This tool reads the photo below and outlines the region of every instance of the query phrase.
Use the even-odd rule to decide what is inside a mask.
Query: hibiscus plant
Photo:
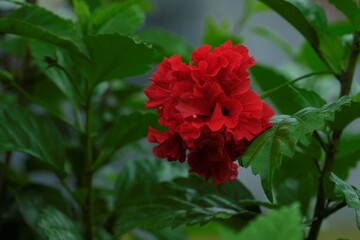
[[[159,28],[150,28],[145,24],[145,16],[151,12],[153,2],[146,0],[68,0],[67,5],[71,18],[66,18],[41,6],[36,0],[16,1],[8,0],[1,11],[0,28],[0,151],[0,239],[102,240],[115,239],[196,239],[198,233],[204,240],[208,235],[221,239],[245,239],[299,240],[331,239],[322,237],[323,222],[334,213],[348,207],[354,210],[352,222],[360,229],[360,191],[347,181],[360,156],[360,134],[359,130],[360,96],[354,76],[360,50],[360,7],[356,0],[329,0],[327,4],[343,15],[340,21],[328,22],[323,5],[311,1],[289,0],[245,0],[238,21],[230,32],[228,22],[218,22],[211,18],[206,19],[201,46],[193,46],[175,33]],[[298,51],[271,30],[260,26],[250,28],[246,23],[251,17],[264,11],[277,13],[303,36],[304,42]],[[289,61],[281,67],[263,65],[245,44],[248,40],[244,28],[255,38],[265,38],[285,53]],[[253,194],[257,190],[245,186],[242,172],[254,174],[265,197],[256,199]]]

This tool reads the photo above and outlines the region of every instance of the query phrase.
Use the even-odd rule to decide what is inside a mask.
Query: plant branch
[[[332,72],[326,71],[322,71],[320,72],[315,72],[307,74],[306,74],[295,79],[285,83],[277,86],[277,87],[271,89],[260,94],[260,98],[263,99],[268,97],[275,92],[283,88],[284,87],[291,85],[297,82],[298,81],[308,78],[312,76],[317,75],[332,74]]]
[[[85,239],[90,240],[93,238],[92,227],[92,188],[93,172],[92,168],[93,160],[93,151],[92,128],[92,93],[93,87],[88,92],[88,96],[85,105],[86,128],[85,131],[85,154],[86,158],[85,173],[84,177],[85,179],[85,186],[86,190],[85,201],[83,208],[83,220],[85,227]]]
[[[327,199],[326,198],[324,186],[324,181],[328,174],[332,171],[339,142],[342,134],[342,130],[337,130],[332,133],[330,140],[327,145],[325,164],[320,174],[319,183],[315,207],[313,219],[315,219],[311,226],[309,234],[307,240],[316,240],[318,236],[321,226],[323,220],[328,216],[337,210],[336,208],[330,211],[327,209],[326,204]],[[339,75],[335,75],[340,82],[341,86],[340,93],[340,97],[350,94],[354,73],[358,56],[360,52],[360,32],[355,32],[353,35],[353,41],[348,61],[344,71]],[[339,209],[341,208],[339,205]]]

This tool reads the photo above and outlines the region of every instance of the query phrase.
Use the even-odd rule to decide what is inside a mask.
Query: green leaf
[[[85,69],[87,76],[93,83],[97,83],[108,80],[120,79],[133,76],[144,73],[150,69],[150,65],[153,61],[153,49],[142,43],[138,43],[128,37],[116,34],[108,35],[88,36],[84,39],[90,53],[91,59],[91,64],[83,66]]]
[[[341,110],[344,105],[348,105],[350,101],[350,97],[346,96],[333,103],[325,105],[321,108],[306,108],[298,112],[291,116],[283,116],[273,119],[274,125],[255,139],[249,146],[241,158],[242,163],[246,167],[251,166],[254,174],[260,174],[263,188],[268,198],[272,201],[273,197],[272,188],[275,169],[279,168],[282,163],[282,159],[283,155],[291,158],[295,152],[295,148],[299,141],[304,145],[308,145],[312,132],[316,130],[322,130],[325,126],[327,121],[332,121],[335,116],[335,112]]]
[[[69,50],[81,56],[87,56],[87,52],[78,34],[74,29],[72,22],[61,18],[53,13],[48,11],[43,8],[30,4],[32,5],[26,5],[14,11],[4,18],[0,19],[0,31],[2,32],[20,35],[25,37],[38,39]]]
[[[149,126],[153,126],[157,125],[157,115],[153,113],[148,113],[134,112],[133,114],[120,116],[109,130],[99,137],[99,145],[102,150],[98,159],[96,160],[94,168],[98,168],[109,160],[108,158],[117,150],[126,145],[132,143],[141,139],[147,136],[147,131]]]
[[[0,107],[0,151],[16,151],[28,154],[34,157],[61,175],[63,173],[63,169],[65,157],[63,141],[61,136],[55,127],[52,123],[41,118],[28,111],[23,110],[17,106],[3,104]]]
[[[9,165],[2,162],[0,162],[0,175],[5,177],[10,187],[10,184],[14,184],[16,186],[21,186],[25,185],[29,183],[29,178],[28,180],[27,176],[23,175],[14,169],[12,169]]]
[[[236,181],[221,184],[216,186],[193,175],[188,178],[182,178],[172,179],[184,174],[183,170],[179,173],[174,172],[178,168],[171,163],[168,163],[164,160],[157,160],[157,163],[152,160],[132,162],[128,163],[119,176],[118,182],[116,186],[116,204],[119,215],[115,227],[115,236],[118,236],[134,228],[138,227],[146,229],[157,229],[169,227],[177,227],[184,224],[188,225],[203,224],[215,219],[222,220],[227,220],[234,215],[238,225],[251,219],[259,212],[258,208],[253,206],[243,207],[237,202],[240,200],[253,199],[252,195],[240,182]],[[164,167],[156,168],[156,164]],[[166,165],[169,170],[164,169]]]
[[[82,78],[79,72],[79,67],[69,53],[50,44],[35,40],[31,40],[29,44],[30,51],[33,58],[34,62],[49,80],[52,81],[68,100],[75,103],[81,102],[85,95],[85,91],[80,91],[82,85],[84,85]],[[60,68],[54,65],[62,66]]]
[[[138,38],[145,42],[152,44],[159,50],[159,61],[162,61],[164,57],[169,57],[175,54],[179,54],[186,63],[189,59],[192,48],[183,38],[179,36],[174,33],[164,30],[156,28],[151,28],[143,31],[138,34]]]
[[[292,85],[287,85],[274,92],[274,93],[269,95],[270,100],[274,103],[281,113],[292,114],[301,109],[305,107],[318,107],[322,106],[326,102],[314,92],[301,88],[296,87]],[[250,71],[256,82],[259,87],[265,92],[270,91],[278,86],[291,82],[284,75],[276,71],[269,67],[262,65],[258,64],[251,68]],[[284,101],[285,98],[288,101]]]
[[[144,23],[145,15],[142,9],[135,3],[138,1],[126,1],[119,3],[114,3],[108,6],[101,8],[93,17],[93,26],[95,34],[108,34],[117,33],[126,35],[130,35],[140,28],[140,26]]]
[[[356,102],[352,101],[350,106],[346,106],[341,112],[342,113],[337,113],[334,122],[330,124],[330,127],[334,130],[341,130],[343,129],[353,121],[358,118],[360,118],[360,102]]]
[[[50,240],[61,240],[65,239],[72,240],[79,240],[83,239],[79,230],[73,222],[65,215],[60,211],[54,208],[47,208],[42,212],[41,218],[39,222],[39,226],[43,232],[48,238]]]
[[[336,176],[335,174],[331,173],[330,176],[330,180],[334,182],[335,184],[335,190],[341,197],[345,198],[347,204],[349,208],[353,208],[355,209],[356,217],[356,222],[359,229],[360,229],[360,193],[349,184],[344,181]]]
[[[144,160],[128,160],[118,176],[113,194],[114,194],[114,202],[115,208],[123,208],[124,206],[131,205],[133,201],[141,196],[144,197],[151,197],[154,186],[162,182],[167,182],[179,177],[187,177],[188,175],[186,166],[176,163],[170,163],[163,159],[148,159]],[[139,189],[141,189],[141,194],[139,194]]]
[[[270,239],[275,240],[302,240],[304,237],[304,228],[302,224],[302,217],[299,210],[299,206],[296,204],[290,206],[284,207],[278,210],[274,210],[265,216],[259,216],[237,235],[236,239],[247,239],[266,240]],[[286,224],[284,224],[284,219],[286,219]]]
[[[89,7],[86,2],[85,0],[72,0],[75,12],[76,15],[82,31],[83,35],[87,35],[90,32],[91,28],[91,16]]]
[[[207,17],[205,20],[205,27],[204,34],[202,40],[203,44],[208,44],[214,47],[218,46],[229,40],[231,40],[233,44],[237,44],[241,42],[241,39],[237,36],[230,33],[230,21],[226,20],[222,20],[220,23],[216,23],[215,19],[211,17]]]
[[[303,13],[305,9],[304,8],[299,8],[293,4],[300,1],[288,0],[289,1],[281,0],[283,1],[275,0],[259,0],[271,8],[285,19],[299,31],[313,46],[319,46],[319,40],[316,31],[310,23]]]
[[[315,163],[315,160],[321,159],[321,147],[313,137],[311,144],[305,147],[303,146],[297,148],[297,150],[291,159],[286,157],[283,160],[282,164],[279,169],[276,170],[274,174],[274,189],[278,205],[288,205],[296,202],[300,203],[302,213],[305,217],[309,212],[309,208],[313,199],[317,192],[318,187],[319,171]]]
[[[360,10],[358,4],[353,0],[330,0],[328,1],[332,4],[348,18],[351,22],[354,30],[359,30],[360,28]]]
[[[342,136],[338,149],[338,151],[336,155],[336,160],[334,164],[333,171],[337,176],[343,179],[347,179],[349,175],[351,169],[355,168],[360,159],[360,136],[358,135],[344,135],[346,136]]]
[[[16,200],[16,203],[19,210],[26,223],[30,226],[35,230],[39,230],[37,224],[40,218],[40,214],[43,209],[50,206],[55,207],[67,213],[71,212],[70,211],[70,206],[67,199],[63,195],[58,189],[49,186],[37,184],[29,184],[17,190],[13,190],[12,192]]]

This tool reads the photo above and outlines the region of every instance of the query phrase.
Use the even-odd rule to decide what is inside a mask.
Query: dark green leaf
[[[299,210],[299,206],[296,204],[290,206],[284,207],[278,210],[274,210],[265,216],[260,216],[253,221],[236,236],[236,239],[247,239],[266,240],[270,239],[277,240],[302,240],[304,237],[304,228],[302,224],[302,217]],[[284,224],[284,219],[286,219],[286,224]]]
[[[126,35],[130,35],[134,33],[143,23],[145,19],[145,15],[143,11],[136,3],[138,1],[126,1],[119,3],[114,3],[99,10],[93,17],[93,23],[94,31],[98,34],[108,34],[117,33]]]
[[[29,178],[28,180],[27,176],[23,175],[17,171],[11,168],[9,165],[2,162],[0,162],[0,175],[5,177],[5,178],[8,183],[13,184],[17,186],[20,186],[25,185],[29,183]]]
[[[78,34],[74,29],[72,23],[36,5],[26,5],[14,11],[5,18],[0,19],[0,32],[10,33],[27,37],[41,40],[69,50],[82,56],[86,56],[87,52]]]
[[[107,158],[113,154],[116,150],[126,145],[141,139],[147,136],[147,131],[149,126],[153,126],[157,125],[157,115],[153,113],[147,113],[135,112],[130,115],[126,115],[120,116],[109,130],[105,132],[102,138],[100,136],[99,144],[102,151],[100,155],[95,164],[95,168],[99,167],[110,159]]]
[[[356,220],[358,228],[360,229],[360,193],[349,184],[344,181],[336,176],[335,174],[331,173],[330,176],[330,180],[334,182],[335,184],[335,190],[341,197],[345,198],[347,204],[349,208],[354,208],[356,213]]]
[[[342,136],[338,149],[338,151],[336,155],[336,160],[334,164],[333,171],[336,175],[343,179],[347,179],[349,174],[351,170],[352,169],[356,167],[358,162],[360,159],[360,136],[358,135],[349,135],[347,136]]]
[[[63,239],[72,240],[79,240],[83,239],[79,230],[73,222],[65,215],[60,211],[54,208],[46,208],[42,214],[39,222],[39,226],[43,232],[48,238],[50,240],[65,240]]]
[[[87,74],[87,78],[91,80],[92,82],[97,83],[108,80],[119,79],[133,76],[144,73],[150,69],[150,65],[153,61],[153,49],[142,43],[136,43],[135,41],[128,37],[116,34],[108,35],[89,36],[85,37],[85,42],[89,50],[92,62],[90,65],[83,66]]]
[[[314,130],[321,130],[325,127],[326,121],[333,121],[335,114],[335,112],[340,110],[343,106],[348,105],[350,101],[350,97],[344,97],[333,103],[328,104],[320,108],[306,108],[298,112],[291,116],[284,116],[273,119],[274,123],[273,127],[263,133],[259,136],[249,145],[241,159],[245,167],[251,166],[254,174],[260,174],[264,190],[269,199],[272,200],[272,191],[273,179],[275,170],[281,166],[283,154],[284,155],[291,158],[294,154],[295,148],[299,141],[304,145],[308,145],[310,137]]]
[[[281,205],[287,205],[296,202],[300,203],[302,213],[307,216],[310,204],[317,191],[318,183],[319,171],[314,161],[321,159],[321,147],[314,138],[309,146],[298,148],[294,155],[291,159],[285,157],[281,166],[274,174],[274,189],[277,203]]]
[[[252,207],[252,211],[243,207],[236,202],[241,199],[249,199],[251,196],[246,188],[239,182],[235,181],[216,186],[203,180],[193,174],[189,179],[181,178],[171,182],[158,184],[149,196],[132,199],[133,203],[125,208],[120,209],[120,215],[116,223],[115,234],[117,236],[134,228],[139,227],[147,229],[171,227],[173,228],[183,225],[194,225],[198,224],[202,225],[214,220],[226,220],[232,217],[237,217],[243,221],[250,221],[257,213],[258,209]]]
[[[15,197],[16,203],[22,216],[28,225],[32,227],[33,229],[38,230],[37,226],[40,216],[41,211],[45,208],[50,206],[55,207],[67,213],[71,212],[69,204],[59,190],[49,186],[36,184],[32,184],[23,187],[17,190],[12,191]]]
[[[296,3],[299,3],[301,1],[287,0],[289,1],[269,0],[259,0],[267,5],[275,11],[285,19],[299,31],[313,46],[319,46],[319,40],[316,31],[310,23],[304,14],[306,7],[299,8],[300,4],[296,7]]]
[[[179,54],[186,63],[189,59],[192,48],[182,37],[178,36],[174,33],[165,30],[154,28],[150,28],[152,29],[147,29],[139,33],[139,37],[142,41],[150,43],[154,45],[159,51],[159,62],[165,57],[169,57],[175,54]]]
[[[115,186],[114,193],[115,208],[122,208],[127,205],[131,205],[134,199],[141,197],[151,197],[152,189],[160,182],[167,182],[172,180],[178,177],[184,177],[188,176],[187,169],[185,165],[181,165],[177,163],[170,163],[163,159],[151,159],[146,160],[131,160],[127,162],[120,173]],[[141,194],[139,193],[139,189],[141,189]]]
[[[342,113],[337,113],[335,118],[334,122],[330,124],[331,128],[334,130],[341,130],[343,129],[349,124],[353,121],[358,118],[360,118],[360,102],[356,102],[352,101],[350,106],[346,106],[341,112]]]
[[[8,105],[0,105],[0,151],[17,151],[29,154],[59,173],[63,173],[63,167],[65,158],[63,141],[60,134],[52,123],[38,117],[32,113],[19,108],[18,106]]]
[[[301,109],[305,107],[320,107],[325,103],[323,99],[314,92],[301,88],[290,85],[283,87],[273,93],[269,95],[270,100],[274,103],[281,113],[288,114],[292,114]],[[265,92],[269,91],[279,86],[290,82],[290,80],[280,73],[275,71],[271,68],[263,65],[258,64],[251,68],[250,71],[254,78],[258,86]]]
[[[329,0],[330,4],[331,3],[348,18],[351,22],[354,30],[359,30],[360,28],[360,10],[358,4],[353,0]]]
[[[47,76],[68,99],[73,102],[79,102],[83,97],[85,93],[79,90],[83,84],[79,71],[79,67],[71,57],[69,53],[58,48],[50,44],[35,40],[31,40],[29,45],[32,57],[33,57],[34,61],[46,77]],[[61,66],[60,69],[57,65]]]
[[[26,39],[22,37],[16,36],[5,36],[0,39],[0,46],[1,50],[15,56],[20,57],[24,56],[25,51],[26,47]]]
[[[215,19],[211,17],[207,17],[205,20],[205,31],[202,39],[202,43],[211,45],[212,47],[216,47],[220,45],[229,40],[231,40],[233,44],[237,44],[241,42],[241,39],[237,36],[230,33],[230,21],[226,20],[221,21],[220,23],[216,23]]]
[[[311,46],[308,42],[304,42],[300,50],[300,56],[299,56],[303,63],[305,65],[314,71],[322,71],[327,70],[327,67],[322,61]]]

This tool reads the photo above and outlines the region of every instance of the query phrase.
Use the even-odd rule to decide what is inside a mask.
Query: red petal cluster
[[[152,143],[158,143],[153,150],[157,157],[166,158],[170,161],[178,161],[183,162],[187,159],[191,172],[195,172],[206,179],[212,177],[215,184],[235,179],[238,173],[237,166],[234,162],[240,154],[242,154],[247,144],[264,130],[271,126],[269,120],[274,114],[272,110],[267,104],[263,103],[257,94],[249,89],[250,84],[248,68],[255,64],[254,58],[249,56],[247,47],[240,45],[232,45],[231,40],[211,50],[211,46],[205,45],[192,52],[191,61],[189,65],[184,64],[178,54],[169,58],[165,58],[159,65],[157,70],[150,79],[152,83],[145,93],[149,99],[146,103],[146,108],[156,108],[159,116],[159,123],[168,129],[165,134],[149,127],[148,140]]]

